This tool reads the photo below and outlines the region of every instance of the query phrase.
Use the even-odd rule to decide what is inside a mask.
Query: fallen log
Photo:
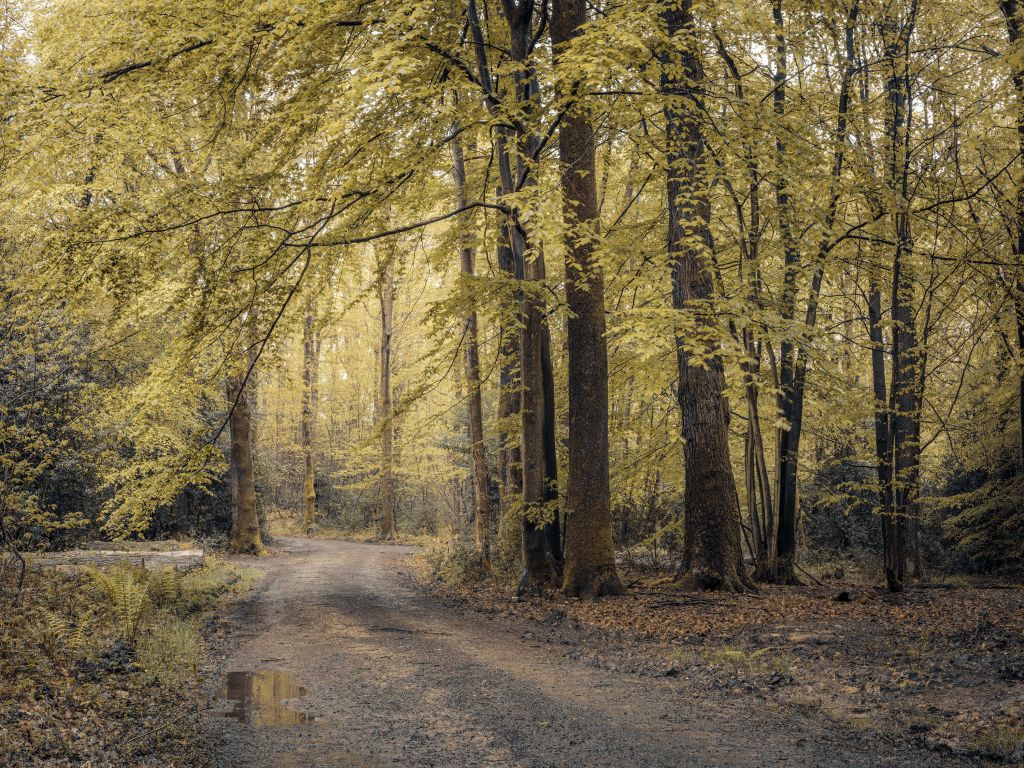
[[[56,552],[27,553],[26,557],[30,568],[37,570],[52,568],[67,571],[74,571],[90,567],[99,568],[127,564],[150,570],[162,570],[168,567],[184,572],[201,567],[204,563],[204,551],[200,549],[159,551],[154,550],[142,551],[80,549]]]

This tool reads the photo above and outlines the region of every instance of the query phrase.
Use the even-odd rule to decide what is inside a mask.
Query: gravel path
[[[677,680],[610,671],[567,658],[568,645],[540,642],[513,620],[472,612],[427,596],[399,574],[399,562],[412,552],[408,548],[327,540],[279,539],[275,555],[257,562],[268,574],[260,590],[231,609],[214,628],[210,712],[205,721],[212,765],[220,767],[435,767],[513,766],[517,767],[748,766],[928,766],[968,764],[872,739],[810,712],[796,713],[752,700],[695,692]],[[258,691],[241,702],[224,699],[227,680],[236,688],[246,672],[260,672]],[[273,704],[257,700],[275,690],[289,701]],[[248,723],[224,716],[233,711],[249,714]],[[291,677],[283,683],[270,671]],[[288,725],[261,724],[278,719]]]

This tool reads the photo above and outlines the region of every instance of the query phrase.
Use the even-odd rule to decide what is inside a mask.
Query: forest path
[[[629,768],[633,766],[917,766],[962,764],[875,740],[813,714],[799,714],[743,697],[712,697],[673,680],[604,670],[566,657],[566,645],[540,643],[517,621],[477,613],[423,594],[399,574],[399,562],[413,551],[409,548],[328,540],[278,539],[275,554],[256,563],[268,574],[259,590],[230,609],[214,628],[213,708],[204,720],[214,766],[305,767],[452,766],[564,766]],[[235,707],[243,722],[223,715],[232,707],[223,697],[226,684],[238,694],[255,672],[261,672]],[[297,696],[283,703],[270,700]],[[293,724],[260,724],[276,720]]]

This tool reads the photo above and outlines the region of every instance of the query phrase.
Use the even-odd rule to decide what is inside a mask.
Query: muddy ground
[[[796,676],[766,653],[740,663],[749,669],[737,675],[705,660],[695,663],[691,650],[580,620],[573,605],[495,603],[485,592],[460,596],[424,589],[409,573],[409,548],[328,540],[282,539],[275,554],[258,562],[268,575],[260,589],[230,609],[211,626],[212,652],[206,666],[211,707],[203,721],[210,763],[217,766],[523,766],[802,766],[953,766],[985,764],[984,758],[935,749],[835,716],[823,702],[785,700],[764,691],[799,686]],[[796,641],[778,638],[785,647]]]

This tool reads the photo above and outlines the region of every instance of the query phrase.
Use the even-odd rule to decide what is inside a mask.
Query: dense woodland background
[[[525,588],[563,587],[568,593],[616,592],[615,551],[707,588],[753,589],[755,581],[799,582],[812,562],[848,559],[893,589],[936,571],[1019,573],[1024,557],[1024,161],[1024,11],[1015,0],[819,0],[594,2],[347,0],[311,3],[150,0],[4,1],[0,10],[0,249],[0,518],[10,551],[66,547],[91,537],[229,536],[235,549],[260,550],[262,530],[373,529],[382,537],[425,532],[450,536],[453,556],[498,569]]]

